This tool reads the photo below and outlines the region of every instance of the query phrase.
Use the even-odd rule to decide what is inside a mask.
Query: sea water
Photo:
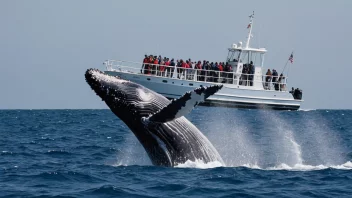
[[[352,110],[323,110],[277,111],[233,109],[214,107],[197,107],[187,118],[203,132],[219,152],[225,163],[215,162],[189,161],[174,168],[153,166],[141,145],[126,125],[108,110],[0,110],[0,197],[352,197]]]

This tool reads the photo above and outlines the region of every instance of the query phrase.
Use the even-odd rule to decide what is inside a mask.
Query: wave
[[[316,111],[316,109],[300,109],[297,111],[302,111],[307,112],[312,111]]]
[[[290,166],[284,163],[274,167],[270,167],[265,170],[287,170],[300,171],[304,171],[321,170],[330,168],[335,169],[348,170],[352,170],[352,162],[350,161],[349,161],[345,163],[340,165],[329,165],[331,166],[325,165],[313,165],[297,164],[293,166]]]
[[[352,170],[352,163],[351,161],[347,161],[346,163],[339,165],[312,165],[298,164],[291,166],[288,165],[284,163],[281,164],[273,167],[269,167],[263,168],[259,166],[256,164],[244,164],[240,166],[228,166],[224,165],[218,161],[208,162],[210,163],[205,163],[201,160],[192,161],[188,160],[185,163],[176,165],[175,167],[178,168],[189,168],[206,169],[222,167],[226,167],[228,168],[232,167],[234,168],[239,167],[243,167],[251,169],[268,170],[272,171],[279,170],[300,171],[310,171],[327,169],[332,168],[330,169],[351,170]]]

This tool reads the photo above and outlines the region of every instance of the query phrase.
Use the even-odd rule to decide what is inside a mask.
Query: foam
[[[300,164],[296,164],[292,166],[286,165],[288,164],[283,163],[277,166],[265,168],[260,168],[258,169],[267,170],[281,170],[300,171],[308,171],[321,170],[330,168],[334,169],[347,170],[352,170],[352,163],[351,161],[347,161],[346,163],[339,165],[310,165]],[[248,168],[253,168],[251,167],[250,167]]]
[[[302,111],[307,112],[312,111],[316,111],[316,109],[300,109],[297,111]]]
[[[277,171],[281,170],[296,171],[311,171],[328,169],[328,168],[344,170],[352,170],[352,163],[351,161],[347,161],[346,163],[339,165],[316,165],[296,164],[292,166],[283,163],[273,167],[262,168],[256,164],[244,164],[240,166],[225,166],[221,163],[219,161],[215,161],[207,163],[205,163],[201,160],[192,161],[188,160],[185,163],[174,166],[177,168],[190,168],[203,169],[207,169],[221,167],[235,168],[238,167],[245,167],[251,169],[263,170],[270,171]]]
[[[178,165],[174,167],[179,168],[190,168],[205,169],[221,167],[225,166],[221,163],[222,162],[216,161],[206,163],[201,160],[191,161],[192,160],[187,160],[186,162],[182,164],[178,164]]]

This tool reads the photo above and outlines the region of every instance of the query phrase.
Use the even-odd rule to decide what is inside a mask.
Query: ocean
[[[0,197],[352,197],[352,110],[320,110],[278,111],[235,109],[215,107],[197,107],[186,117],[203,132],[219,152],[225,163],[213,162],[206,164],[201,161],[189,161],[174,168],[153,166],[142,146],[124,123],[109,110],[0,110]]]

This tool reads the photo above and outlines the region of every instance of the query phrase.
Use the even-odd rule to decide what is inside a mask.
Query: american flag
[[[292,52],[289,58],[289,60],[292,64],[293,62],[293,54]]]

